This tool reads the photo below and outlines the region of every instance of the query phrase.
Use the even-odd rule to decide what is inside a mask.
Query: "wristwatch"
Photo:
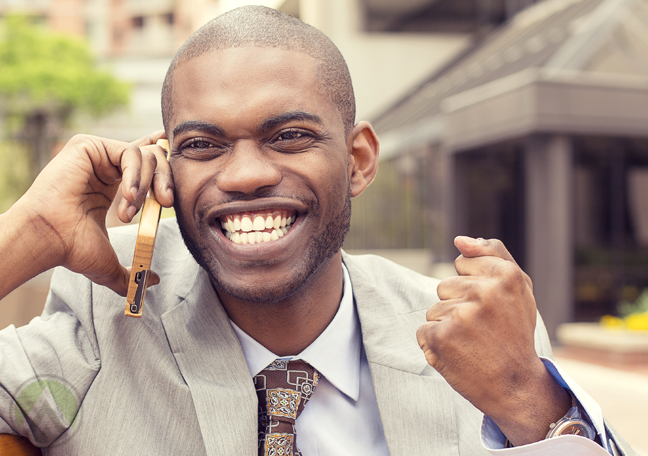
[[[557,421],[549,426],[550,429],[545,438],[547,439],[564,435],[577,435],[582,436],[590,440],[594,440],[595,436],[595,432],[591,424],[588,423],[581,415],[579,407],[575,398],[570,390],[565,389],[571,397],[572,407],[568,410],[567,414]],[[512,448],[514,447],[507,437],[504,448]]]
[[[595,434],[593,427],[582,417],[575,398],[571,391],[567,390],[572,400],[572,406],[569,410],[566,415],[556,422],[551,424],[550,429],[545,439],[547,439],[563,435],[577,435],[582,436],[590,440],[594,440]]]

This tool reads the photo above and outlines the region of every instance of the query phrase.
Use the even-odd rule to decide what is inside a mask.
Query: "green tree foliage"
[[[31,152],[32,178],[48,163],[53,145],[60,140],[64,129],[75,113],[86,113],[93,116],[103,115],[118,107],[127,105],[129,97],[129,86],[115,79],[109,72],[98,69],[94,58],[87,44],[82,40],[53,32],[22,16],[10,15],[5,17],[0,25],[0,114],[4,122],[5,132],[10,138],[23,144]]]
[[[27,190],[31,181],[31,175],[32,171],[30,168],[29,157],[24,144],[18,144],[15,142],[4,141],[0,140],[0,214],[9,209],[14,202]]]

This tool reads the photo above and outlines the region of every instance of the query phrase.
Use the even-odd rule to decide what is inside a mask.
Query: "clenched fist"
[[[570,407],[569,397],[546,369],[536,353],[534,346],[534,335],[537,313],[531,280],[521,269],[500,241],[460,237],[455,238],[455,245],[462,254],[454,261],[458,276],[441,280],[437,290],[440,301],[429,308],[426,323],[418,329],[417,338],[429,364],[437,370],[454,389],[485,414],[491,417],[515,446],[543,439],[549,430],[549,424],[563,416]]]

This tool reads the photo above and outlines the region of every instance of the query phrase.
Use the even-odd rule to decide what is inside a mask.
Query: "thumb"
[[[486,256],[493,256],[517,264],[512,256],[500,240],[494,239],[473,238],[468,236],[457,236],[453,242],[462,255],[467,258],[472,258]]]
[[[130,268],[125,267],[119,263],[117,256],[114,251],[112,251],[109,260],[105,262],[100,270],[92,270],[92,272],[87,271],[82,274],[93,282],[99,285],[105,286],[120,295],[126,297],[128,290],[128,286],[130,274]]]
[[[128,289],[132,267],[125,267],[118,263],[118,266],[115,270],[115,272],[109,275],[85,274],[84,275],[95,283],[106,287],[112,290],[121,296],[126,297]],[[160,277],[156,272],[151,270],[148,276],[147,283],[147,288],[156,285],[160,283]]]

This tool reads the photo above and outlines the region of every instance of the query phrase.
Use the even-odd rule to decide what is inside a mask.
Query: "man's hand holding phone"
[[[127,293],[129,270],[120,264],[108,238],[105,222],[106,214],[120,187],[123,196],[118,207],[118,217],[124,222],[130,222],[143,203],[149,187],[153,185],[155,195],[162,206],[169,207],[173,204],[173,181],[169,164],[161,147],[155,145],[157,140],[164,137],[164,132],[160,131],[130,143],[84,135],[74,136],[39,175],[25,195],[0,217],[0,273],[3,278],[0,282],[0,298],[30,278],[52,267],[60,265],[84,275],[98,284],[104,285],[123,296]],[[150,286],[160,280],[153,274],[148,280]]]

